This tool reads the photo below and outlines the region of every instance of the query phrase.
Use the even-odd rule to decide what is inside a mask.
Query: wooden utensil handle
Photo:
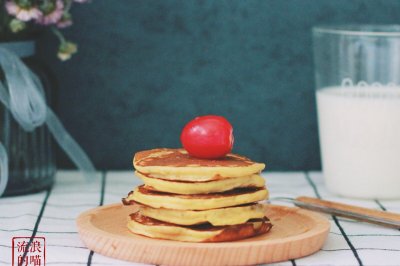
[[[396,228],[400,228],[400,214],[377,210],[350,205],[346,204],[323,200],[316,198],[303,196],[295,198],[294,202],[296,206],[304,208],[322,212],[357,220]]]

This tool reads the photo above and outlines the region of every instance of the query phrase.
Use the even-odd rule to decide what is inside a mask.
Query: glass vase
[[[53,140],[45,125],[40,126],[31,132],[26,132],[15,120],[10,111],[0,104],[0,140],[6,148],[9,159],[9,180],[5,192],[3,196],[22,195],[42,191],[52,186],[56,169]],[[20,41],[18,42],[0,42],[0,47],[3,47],[13,52],[20,57],[25,64],[41,79],[46,96],[47,104],[51,105],[54,95],[55,83],[49,71],[35,56],[35,41]],[[0,68],[0,79],[4,82],[4,74]]]

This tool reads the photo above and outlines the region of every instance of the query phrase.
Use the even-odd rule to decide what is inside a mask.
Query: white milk
[[[344,196],[362,198],[400,198],[400,87],[370,87],[331,87],[320,90],[316,92],[317,102],[320,140],[323,171],[327,187],[333,192]]]

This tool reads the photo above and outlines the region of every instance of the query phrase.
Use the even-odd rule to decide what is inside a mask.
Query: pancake
[[[262,219],[265,215],[266,204],[253,204],[245,205],[235,207],[231,207],[216,209],[198,211],[194,211],[166,209],[162,208],[158,209],[139,204],[139,211],[142,215],[162,221],[180,225],[193,225],[205,223],[209,223],[214,226],[232,225],[244,223],[252,219]]]
[[[143,185],[138,187],[123,200],[124,204],[128,204],[136,202],[155,208],[162,208],[180,210],[206,210],[241,205],[255,202],[267,199],[268,195],[266,188],[239,188],[225,192],[205,194],[185,195],[175,194],[148,190]]]
[[[259,175],[253,175],[241,177],[237,177],[225,179],[210,181],[200,182],[178,181],[174,181],[155,178],[147,176],[137,171],[135,173],[145,184],[147,189],[165,192],[180,194],[204,194],[227,191],[235,188],[244,187],[264,187],[266,181]]]
[[[259,235],[268,232],[272,226],[267,218],[251,220],[243,224],[226,226],[221,226],[215,227],[208,224],[195,226],[180,226],[175,224],[163,222],[142,215],[138,212],[131,214],[127,226],[131,232],[153,238],[190,242],[216,242],[233,241]]]
[[[247,176],[260,172],[265,168],[265,164],[254,162],[247,158],[236,154],[227,154],[224,158],[211,160],[209,159],[201,159],[192,157],[183,149],[170,149],[162,148],[143,151],[136,153],[133,160],[133,164],[136,170],[144,174],[157,178],[180,181],[195,181],[197,182]]]

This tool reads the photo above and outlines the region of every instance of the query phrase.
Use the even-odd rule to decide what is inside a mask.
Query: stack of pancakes
[[[257,201],[265,200],[268,196],[264,180],[259,174],[264,168],[264,164],[256,163],[242,156],[230,154],[221,159],[215,160],[199,159],[189,156],[184,149],[154,149],[137,153],[134,158],[135,173],[145,183],[131,192],[123,200],[124,205],[135,205],[139,207],[137,212],[131,214],[128,223],[129,230],[137,234],[155,238],[194,242],[213,242],[237,240],[268,232],[272,226],[265,214],[265,206]]]

